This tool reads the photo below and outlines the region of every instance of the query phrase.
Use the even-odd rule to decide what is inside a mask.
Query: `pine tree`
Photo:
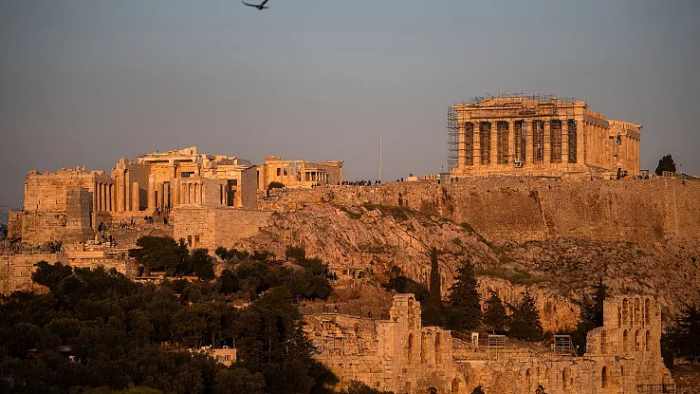
[[[684,357],[693,360],[700,360],[700,308],[694,305],[685,306],[679,317],[676,320],[676,325],[669,333],[671,349],[674,356]]]
[[[516,307],[513,313],[509,334],[513,337],[520,339],[533,341],[541,339],[543,332],[534,297],[527,292],[526,291],[521,301]]]
[[[483,322],[493,333],[500,334],[504,333],[508,322],[508,318],[503,304],[497,293],[492,291],[490,297],[485,304],[485,310],[482,318]]]
[[[607,287],[601,278],[594,287],[593,295],[585,298],[582,302],[580,319],[576,329],[573,334],[573,341],[579,354],[583,354],[586,350],[587,332],[595,328],[603,325],[603,305],[604,301],[607,296]]]
[[[449,300],[447,316],[448,320],[448,328],[455,330],[472,330],[479,327],[481,319],[481,315],[480,296],[477,290],[477,281],[475,277],[474,266],[469,262],[465,261],[459,269],[457,278],[451,289]]]
[[[661,176],[664,171],[675,173],[676,171],[676,167],[672,157],[672,155],[668,154],[663,156],[659,161],[655,172],[657,176]]]
[[[430,278],[430,285],[428,299],[426,303],[425,308],[422,314],[424,325],[443,325],[443,314],[444,310],[441,295],[441,278],[438,257],[440,257],[436,248],[432,248],[430,252],[431,267]]]

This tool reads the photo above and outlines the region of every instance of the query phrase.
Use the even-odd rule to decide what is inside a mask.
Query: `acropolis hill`
[[[451,106],[449,132],[453,136],[451,173],[428,179],[361,187],[344,183],[342,161],[286,160],[270,155],[259,166],[231,154],[205,154],[194,146],[118,160],[110,172],[79,167],[52,171],[30,171],[25,179],[24,209],[9,213],[9,235],[0,253],[0,290],[5,294],[20,290],[43,291],[30,277],[38,261],[61,262],[74,266],[114,268],[135,280],[148,280],[130,253],[141,235],[167,236],[182,241],[191,249],[205,248],[212,256],[218,247],[249,251],[269,251],[282,261],[289,247],[303,248],[307,256],[321,258],[337,277],[330,299],[302,304],[306,335],[318,349],[317,357],[338,376],[343,387],[355,379],[375,388],[405,394],[441,393],[468,394],[479,385],[488,393],[532,393],[541,384],[550,393],[641,393],[675,382],[661,360],[660,340],[663,330],[685,302],[700,300],[700,181],[669,176],[641,176],[639,161],[640,124],[609,120],[578,100],[502,97]],[[507,304],[515,304],[524,293],[534,294],[543,329],[552,334],[573,331],[580,317],[580,301],[599,278],[608,286],[603,325],[587,332],[588,346],[580,357],[557,348],[534,348],[508,341],[508,353],[466,334],[421,324],[421,307],[413,295],[395,293],[382,287],[396,271],[420,284],[429,284],[431,268],[429,250],[438,249],[442,296],[447,298],[461,261],[467,259],[475,265],[482,301],[493,291]],[[215,272],[223,271],[224,261],[217,257]]]

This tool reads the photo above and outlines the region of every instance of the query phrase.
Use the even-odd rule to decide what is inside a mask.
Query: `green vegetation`
[[[528,285],[540,282],[541,280],[525,271],[516,267],[498,266],[500,267],[492,267],[478,270],[478,275],[487,276],[504,279],[514,284]]]
[[[399,293],[413,293],[416,299],[423,304],[428,298],[428,291],[424,285],[402,275],[400,268],[395,266],[391,271],[391,277],[388,283],[383,285],[384,288],[393,290]]]
[[[508,334],[513,337],[524,340],[533,341],[542,340],[543,332],[534,297],[527,292],[523,296],[522,300],[513,309],[510,327]]]
[[[662,339],[664,358],[668,366],[672,366],[674,358],[682,358],[696,362],[700,362],[700,308],[696,305],[686,305],[676,319],[674,325]]]
[[[428,297],[425,303],[422,304],[422,317],[423,325],[431,325],[444,326],[444,315],[445,309],[442,302],[441,293],[441,278],[439,264],[439,255],[436,248],[432,248],[430,252],[431,267],[430,276],[430,283]]]
[[[581,315],[575,331],[571,335],[578,354],[581,355],[585,353],[587,344],[586,345],[588,331],[603,325],[603,304],[607,294],[607,287],[600,278],[594,287],[592,296],[585,297],[582,302],[581,307]]]
[[[655,171],[656,176],[662,176],[663,172],[667,172],[676,173],[676,166],[671,154],[663,156],[659,161]]]
[[[449,299],[446,310],[446,323],[447,327],[453,330],[459,330],[468,331],[476,329],[480,326],[481,320],[481,315],[480,296],[477,290],[477,281],[475,276],[474,267],[470,262],[464,261],[458,270],[458,274],[455,282],[451,288]]]
[[[196,275],[202,279],[209,279],[213,278],[213,260],[205,249],[195,249],[190,253],[182,239],[179,243],[169,237],[164,237],[144,236],[137,240],[138,249],[131,250],[129,254],[134,258],[144,267],[145,274],[149,274],[153,271],[165,271],[167,276],[191,275]]]
[[[506,313],[505,308],[497,293],[491,291],[491,296],[485,303],[485,309],[482,320],[485,326],[494,334],[504,334],[509,324],[509,318]]]
[[[274,182],[270,182],[267,188],[268,191],[277,188],[283,188],[287,187],[282,183],[277,181],[272,181]]]
[[[330,372],[311,358],[312,347],[302,333],[301,318],[295,300],[305,298],[326,297],[330,291],[327,267],[318,260],[302,258],[297,261],[298,267],[288,268],[265,260],[270,254],[258,253],[244,259],[215,281],[166,281],[159,287],[134,283],[115,271],[80,269],[58,264],[38,263],[33,279],[48,288],[47,294],[14,293],[0,301],[0,334],[5,339],[0,347],[0,392],[32,393],[36,392],[151,393],[330,393],[325,387],[330,387],[338,381]],[[236,345],[239,361],[231,368],[223,367],[210,358],[186,350],[203,346],[231,346]],[[231,297],[249,297],[252,301],[245,309],[237,310],[228,304]],[[168,257],[176,256],[175,267],[183,263],[178,248],[171,245],[163,254]],[[204,257],[194,255],[187,258],[195,271]]]

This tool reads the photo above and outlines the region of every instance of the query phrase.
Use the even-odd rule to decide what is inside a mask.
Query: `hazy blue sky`
[[[384,176],[390,180],[410,173],[437,172],[446,160],[446,108],[452,102],[501,91],[530,91],[585,98],[594,111],[643,124],[642,167],[653,169],[660,155],[669,152],[690,173],[700,174],[698,99],[700,95],[700,0],[513,1],[423,0],[270,0],[271,9],[261,12],[242,6],[238,0],[0,0],[0,207],[20,205],[23,177],[30,168],[48,169],[79,164],[109,170],[119,157],[196,144],[206,151],[235,154],[256,162],[272,152],[290,158],[344,160],[348,178],[376,177],[378,135],[384,136]]]

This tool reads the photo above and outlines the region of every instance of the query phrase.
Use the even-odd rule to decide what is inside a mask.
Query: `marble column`
[[[543,162],[548,165],[551,163],[551,118],[544,121],[544,158]]]
[[[490,138],[490,165],[496,167],[494,166],[498,166],[498,126],[499,120],[491,121]]]
[[[466,165],[466,134],[465,136],[466,130],[466,126],[465,122],[459,122],[458,130],[457,143],[457,153],[458,157],[457,166],[458,169],[463,169]]]
[[[525,145],[526,149],[525,164],[529,165],[533,165],[535,145],[534,144],[534,129],[535,127],[533,119],[523,120],[523,131],[525,135],[526,141]]]
[[[481,166],[481,126],[479,121],[474,121],[473,124],[473,152],[472,150],[473,164],[475,166]]]
[[[568,121],[567,117],[560,120],[561,124],[561,130],[562,136],[561,138],[562,142],[561,146],[562,152],[561,156],[563,164],[568,164],[568,152],[569,148],[568,141],[568,132],[569,128],[568,125]]]
[[[508,151],[506,156],[508,164],[514,163],[516,159],[515,154],[516,151],[515,146],[515,123],[513,120],[509,120],[507,124],[508,124]]]

